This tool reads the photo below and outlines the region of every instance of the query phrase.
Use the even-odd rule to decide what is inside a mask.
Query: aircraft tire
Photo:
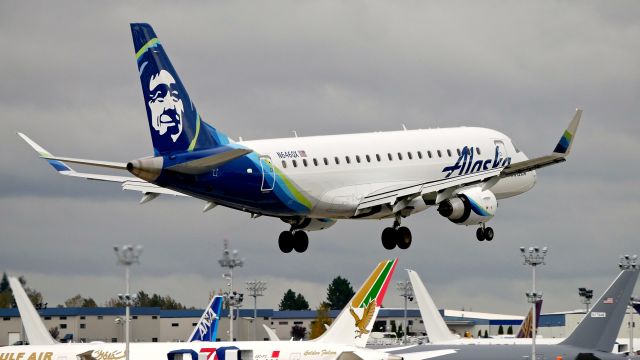
[[[301,253],[305,252],[307,250],[309,243],[308,234],[304,231],[300,230],[293,233],[293,248],[296,252]]]
[[[490,227],[488,227],[484,229],[484,236],[487,241],[491,241],[493,239],[494,235],[494,230]]]
[[[476,232],[476,236],[478,241],[484,241],[485,239],[485,234],[482,228],[478,228]]]
[[[397,231],[394,228],[388,227],[383,230],[381,237],[383,247],[388,250],[393,250],[396,246],[396,235]]]
[[[294,238],[293,234],[289,231],[282,231],[279,236],[278,243],[280,250],[284,253],[290,253],[293,249]]]
[[[396,231],[396,241],[398,248],[403,249],[403,250],[409,248],[412,242],[412,236],[411,232],[409,228],[402,226],[404,227],[399,227]]]

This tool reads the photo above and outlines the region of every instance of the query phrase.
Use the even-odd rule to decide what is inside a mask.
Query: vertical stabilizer
[[[37,311],[31,302],[18,279],[14,277],[9,277],[9,281],[21,318],[27,338],[29,341],[30,345],[52,345],[56,343],[44,325]]]
[[[381,306],[389,283],[395,269],[397,263],[397,259],[393,260],[387,260],[380,262],[351,300],[338,316],[329,328],[323,335],[315,340],[321,342],[362,347],[366,345],[369,335],[372,330],[377,314]]]
[[[581,348],[610,352],[612,351],[616,337],[620,328],[632,293],[638,277],[639,269],[631,269],[629,270],[622,270],[615,280],[598,300],[594,303],[594,305],[571,334],[560,344],[573,346]]]
[[[433,300],[427,290],[419,275],[414,270],[407,270],[418,305],[428,338],[430,343],[436,344],[458,339],[455,335],[453,335],[445,323]]]
[[[526,317],[523,321],[520,328],[519,332],[516,338],[532,338],[531,334],[532,330],[532,313],[530,309]],[[539,324],[541,310],[543,299],[536,301],[536,324]]]
[[[214,296],[211,300],[193,331],[188,340],[189,342],[198,341],[204,341],[211,342],[216,341],[216,338],[220,313],[222,308],[223,298],[222,296]]]
[[[176,152],[190,151],[228,144],[230,140],[225,135],[203,121],[197,111],[186,89],[172,65],[169,58],[151,26],[143,23],[131,23],[131,29],[139,75],[155,154],[159,155]]]

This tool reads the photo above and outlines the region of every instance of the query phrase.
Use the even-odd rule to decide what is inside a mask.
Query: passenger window
[[[481,152],[479,147],[476,147],[476,151],[478,155],[481,155]]]
[[[381,156],[378,154],[376,154],[376,158],[379,163],[381,160]]]
[[[359,163],[361,162],[359,155],[356,155],[356,162]]]
[[[371,160],[369,155],[367,153],[366,157],[366,161],[369,163]]]
[[[460,156],[461,154],[461,152],[459,148],[455,150],[457,150],[457,155]]]
[[[336,157],[338,156],[334,157],[335,164],[338,165],[340,164],[340,161],[338,157]]]
[[[388,153],[388,157],[389,161],[390,161],[394,160],[392,158],[392,154],[390,153]]]
[[[350,164],[350,157],[349,156],[345,156],[346,162],[348,164]]]
[[[437,150],[437,154],[440,159],[442,156],[442,154],[440,150]]]
[[[422,155],[421,151],[418,151],[417,154],[419,159],[422,159]]]
[[[398,159],[401,160],[403,159],[402,155],[399,151],[398,153]]]
[[[294,167],[297,167],[297,161],[296,160],[292,160],[292,163]]]
[[[323,158],[323,161],[325,165],[329,165],[329,162],[327,158],[325,158],[327,157]]]
[[[447,153],[450,158],[452,155],[452,153],[450,149],[447,149]]]
[[[306,159],[303,159],[303,163],[304,167],[307,167],[308,165],[308,163]]]
[[[285,168],[287,167],[286,161],[284,159],[282,162],[282,167]]]
[[[412,153],[410,152],[407,153],[409,159],[411,159],[409,160],[413,159]]]
[[[432,158],[432,154],[431,151],[427,151],[427,154],[429,158]]]
[[[313,158],[313,160],[314,166],[318,166],[318,162],[316,158]]]

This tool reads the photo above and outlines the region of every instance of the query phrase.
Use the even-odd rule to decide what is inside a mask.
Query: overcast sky
[[[533,245],[550,246],[547,264],[538,270],[539,287],[545,294],[544,312],[580,308],[577,287],[593,287],[597,297],[616,275],[619,254],[640,253],[637,226],[640,215],[637,156],[640,145],[639,101],[640,97],[640,2],[536,1],[523,2],[493,1],[260,1],[142,2],[55,2],[1,1],[0,6],[0,120],[4,129],[0,134],[0,271],[26,276],[29,285],[41,291],[51,307],[78,293],[102,302],[124,290],[123,269],[116,266],[113,244],[143,244],[142,264],[133,268],[133,288],[172,296],[189,306],[203,307],[211,290],[225,287],[218,263],[225,238],[247,259],[244,267],[236,271],[236,285],[255,278],[268,281],[268,290],[259,307],[276,307],[286,288],[301,292],[314,308],[324,299],[328,282],[340,274],[357,287],[381,258],[401,257],[393,282],[407,278],[402,268],[418,270],[440,307],[524,315],[527,306],[524,294],[530,287],[530,269],[524,266],[517,247]],[[434,127],[483,126],[505,132],[529,157],[550,153],[578,106],[584,108],[583,120],[567,163],[538,171],[537,187],[522,196],[501,201],[497,215],[490,223],[497,235],[491,243],[475,241],[475,227],[456,226],[431,209],[405,220],[415,236],[410,251],[384,251],[379,234],[390,221],[342,221],[330,229],[311,233],[307,253],[282,255],[277,246],[277,235],[287,228],[280,220],[263,217],[251,221],[250,215],[219,207],[202,215],[202,200],[162,197],[141,207],[138,193],[121,191],[119,186],[59,176],[14,134],[21,130],[56,155],[125,162],[153,153],[130,35],[129,22],[148,22],[152,24],[204,119],[232,137],[242,136],[245,140],[272,137],[331,134]],[[388,292],[385,306],[402,306],[395,286]]]

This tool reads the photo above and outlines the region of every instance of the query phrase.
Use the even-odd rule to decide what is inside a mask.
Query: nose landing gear
[[[410,229],[404,226],[400,226],[401,220],[400,216],[396,216],[396,220],[394,222],[393,227],[388,227],[384,229],[381,236],[382,244],[385,249],[390,250],[394,249],[396,246],[401,249],[406,249],[410,247],[412,240],[412,235]]]
[[[490,241],[492,240],[494,236],[494,232],[492,228],[490,227],[485,227],[485,223],[482,223],[482,227],[478,228],[476,232],[476,236],[478,240],[479,241],[483,241],[485,240]]]

